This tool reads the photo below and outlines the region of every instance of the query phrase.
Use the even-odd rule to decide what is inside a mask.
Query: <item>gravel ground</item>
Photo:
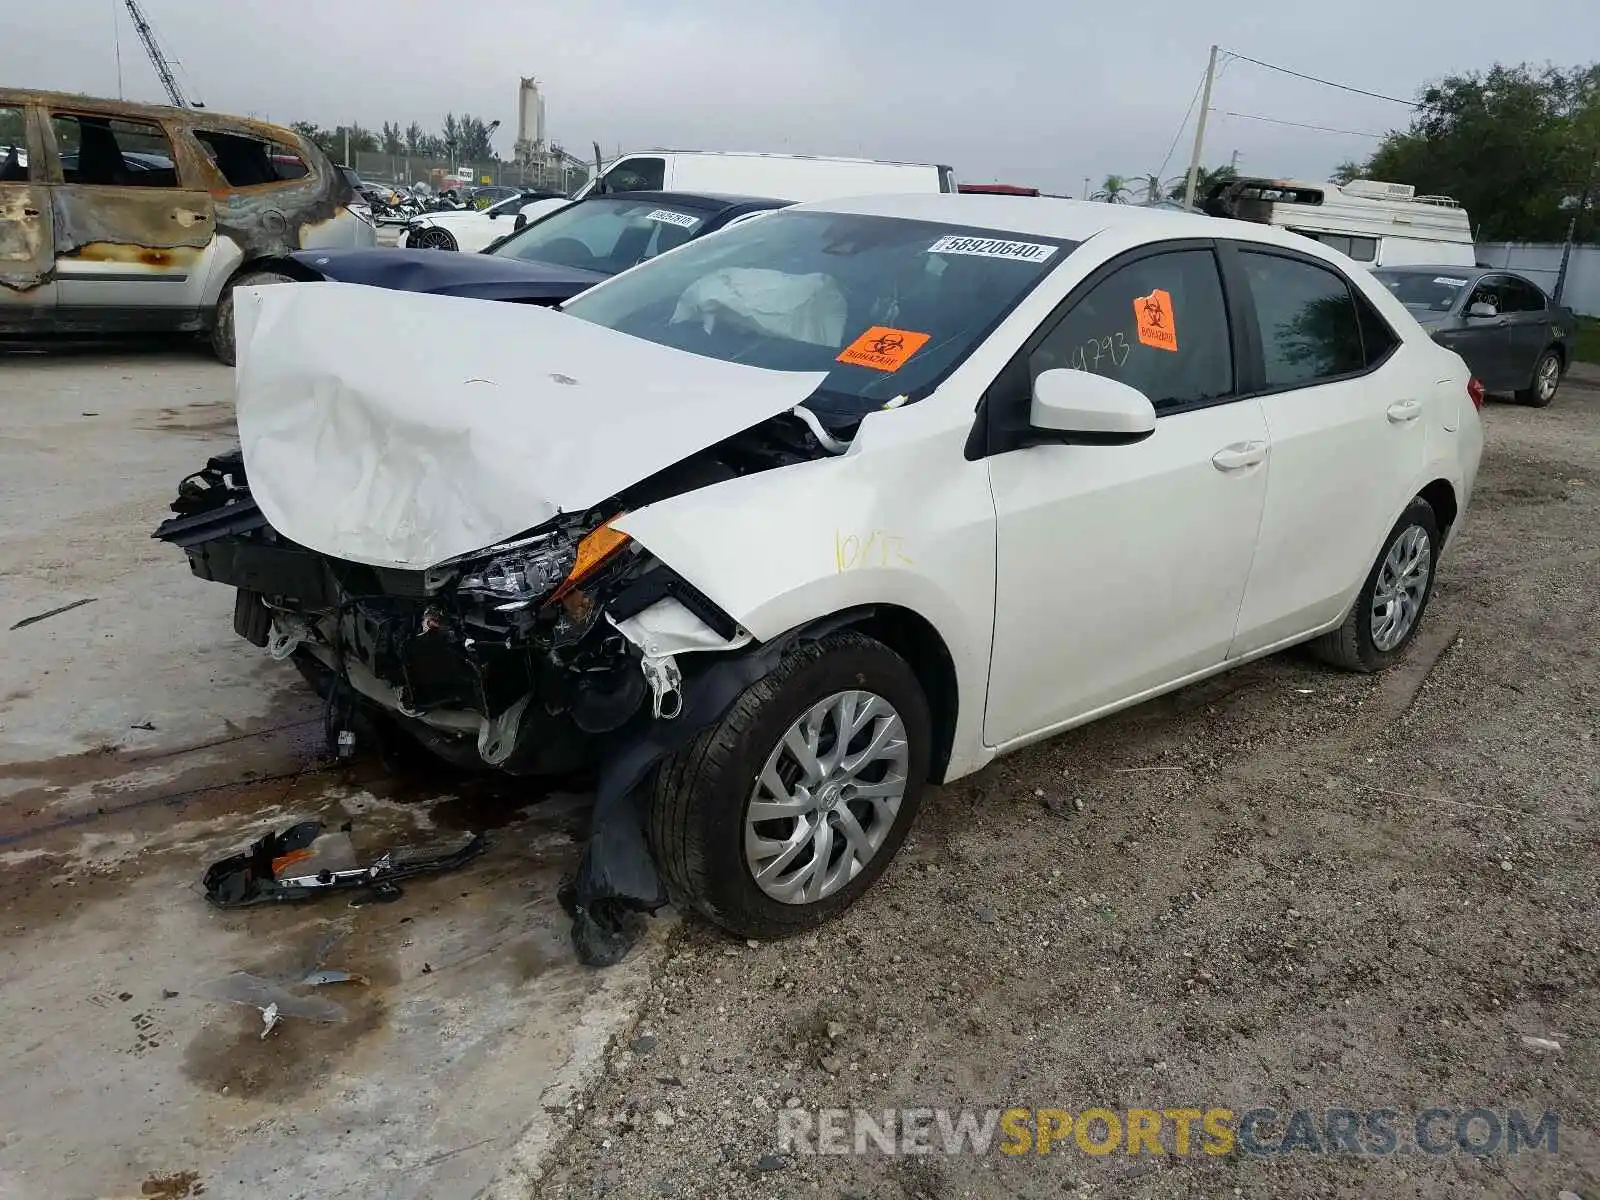
[[[1335,673],[1296,653],[1274,657],[1043,744],[930,795],[898,863],[851,913],[811,937],[769,946],[731,942],[699,921],[685,921],[634,1030],[617,1041],[599,1089],[563,1115],[571,1128],[537,1195],[904,1198],[1114,1196],[1600,1197],[1600,1011],[1596,719],[1600,703],[1600,372],[1582,367],[1547,411],[1491,403],[1485,412],[1488,446],[1468,522],[1444,567],[1426,624],[1406,662],[1379,679]],[[1074,1113],[1093,1107],[1398,1110],[1401,1133],[1427,1107],[1559,1112],[1558,1152],[1503,1153],[1390,1154],[1210,1154],[1192,1153],[1088,1155],[1069,1139],[1051,1154],[845,1155],[780,1154],[777,1109],[1058,1107]]]

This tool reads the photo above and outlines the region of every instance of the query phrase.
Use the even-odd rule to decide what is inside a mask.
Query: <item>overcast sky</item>
[[[157,34],[193,92],[212,109],[330,125],[352,120],[374,128],[387,119],[436,129],[447,109],[503,120],[496,147],[510,155],[519,75],[534,75],[545,85],[549,132],[580,154],[596,138],[607,152],[655,147],[766,150],[870,156],[952,164],[963,179],[1020,182],[1077,195],[1086,176],[1176,174],[1186,168],[1193,123],[1168,159],[1170,146],[1203,71],[1209,44],[1388,95],[1409,97],[1428,79],[1501,61],[1572,64],[1575,55],[1600,56],[1600,0],[1352,0],[1316,6],[1275,0],[967,0],[879,0],[874,5],[834,0],[705,0],[675,5],[633,0],[141,0]],[[1406,124],[1404,107],[1320,87],[1235,60],[1225,66],[1215,90],[1205,160],[1225,163],[1236,149],[1244,172],[1322,178],[1335,163],[1370,152],[1374,139],[1273,125],[1228,114],[1251,114],[1369,134]],[[129,99],[165,99],[118,0],[6,0],[0,78],[5,84],[117,95],[113,13],[120,17],[123,92]]]

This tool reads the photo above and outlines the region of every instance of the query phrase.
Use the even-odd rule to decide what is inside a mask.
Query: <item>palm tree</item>
[[[1221,182],[1238,178],[1238,173],[1236,168],[1229,164],[1213,168],[1200,167],[1196,173],[1195,200],[1197,204],[1202,202],[1213,186]],[[1186,190],[1187,174],[1176,182],[1168,192],[1168,199],[1181,201],[1185,198]]]
[[[1129,202],[1132,194],[1130,182],[1127,178],[1117,174],[1112,174],[1105,177],[1099,190],[1092,195],[1091,199],[1108,203],[1117,204]]]
[[[1155,203],[1164,197],[1165,188],[1158,174],[1150,174],[1140,178],[1139,185],[1143,192],[1145,203]]]

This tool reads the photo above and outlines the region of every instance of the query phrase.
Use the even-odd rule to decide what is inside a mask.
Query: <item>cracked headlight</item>
[[[493,549],[488,555],[474,563],[460,579],[457,591],[481,596],[490,601],[499,601],[495,608],[503,611],[522,607],[551,592],[567,578],[577,561],[577,547],[561,535],[554,533]]]

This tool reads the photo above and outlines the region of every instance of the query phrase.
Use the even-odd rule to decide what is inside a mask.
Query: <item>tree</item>
[[[1329,177],[1333,182],[1343,185],[1363,176],[1364,168],[1361,164],[1353,160],[1345,160],[1336,166]]]
[[[1195,204],[1200,205],[1214,186],[1219,183],[1238,178],[1238,171],[1231,163],[1214,168],[1200,167],[1196,173]],[[1179,201],[1185,200],[1187,184],[1187,173],[1176,181],[1168,192],[1168,199]]]
[[[290,128],[317,146],[326,153],[335,154],[335,143],[337,139],[334,131],[324,129],[311,122],[299,121],[291,124]]]
[[[392,157],[401,156],[404,152],[404,146],[401,129],[398,124],[385,121],[382,127],[382,146],[384,153]]]
[[[1391,132],[1362,170],[1366,176],[1414,185],[1419,193],[1451,195],[1467,209],[1479,240],[1559,240],[1579,216],[1590,233],[1588,214],[1600,151],[1600,64],[1566,71],[1497,64],[1486,72],[1451,76],[1422,90],[1418,112],[1406,130]]]
[[[1155,203],[1163,198],[1164,186],[1158,174],[1151,174],[1140,178],[1139,185],[1143,191],[1145,203]]]
[[[1126,203],[1130,201],[1132,194],[1130,182],[1127,178],[1117,174],[1112,174],[1105,177],[1098,191],[1093,194],[1091,199],[1113,204]]]
[[[458,123],[458,133],[457,156],[460,161],[478,163],[491,161],[495,157],[490,141],[487,122],[469,114],[463,114]]]

